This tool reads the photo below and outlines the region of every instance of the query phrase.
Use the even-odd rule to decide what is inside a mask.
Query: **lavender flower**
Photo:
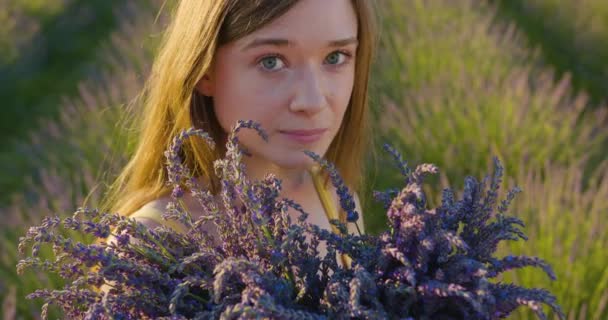
[[[405,182],[405,187],[375,194],[386,206],[389,225],[387,231],[378,236],[348,234],[343,223],[332,221],[341,231],[337,234],[306,222],[307,213],[291,199],[279,198],[281,182],[271,174],[259,181],[248,180],[241,158],[249,153],[238,145],[237,133],[242,129],[253,129],[264,139],[266,134],[255,122],[241,121],[233,129],[227,141],[226,156],[215,163],[215,172],[222,181],[219,199],[199,186],[181,162],[181,146],[187,137],[200,136],[214,146],[205,131],[191,129],[179,134],[165,154],[173,200],[163,218],[180,221],[188,230],[179,234],[166,227],[149,229],[131,218],[82,208],[69,218],[47,217],[40,226],[32,227],[20,240],[19,249],[22,254],[29,245],[32,249],[32,255],[20,261],[17,267],[20,274],[31,267],[58,274],[68,282],[61,290],[40,289],[27,297],[44,299],[43,318],[50,303],[59,306],[67,317],[91,319],[132,319],[149,318],[172,319],[244,319],[261,318],[284,319],[497,319],[506,317],[520,306],[528,306],[542,319],[546,318],[541,306],[547,304],[563,319],[564,315],[553,296],[545,290],[524,288],[490,281],[507,270],[529,266],[538,266],[554,280],[555,276],[548,264],[539,258],[519,256],[493,257],[497,244],[503,240],[525,239],[522,220],[504,215],[517,190],[511,191],[494,214],[502,169],[497,159],[489,190],[484,195],[487,178],[481,183],[470,177],[466,179],[464,197],[458,201],[451,190],[444,190],[442,206],[428,210],[422,184],[424,175],[437,172],[436,166],[424,164],[411,171],[394,148],[385,147],[394,157]],[[328,172],[340,198],[340,204],[347,213],[347,223],[356,223],[358,218],[353,199],[334,166],[311,152],[306,152]],[[62,228],[102,238],[112,234],[116,237],[116,244],[84,244],[75,242],[61,232]],[[188,190],[203,208],[203,215],[195,221],[179,201]],[[41,261],[36,254],[44,244],[51,245],[56,255],[55,261]],[[347,253],[352,259],[352,268],[345,268],[337,262],[336,253]],[[200,226],[211,221],[217,230],[217,240]],[[300,212],[298,219],[292,222],[287,212],[290,207]],[[327,255],[319,255],[319,243],[326,241]],[[105,294],[96,289],[105,283],[111,286]]]
[[[355,203],[352,196],[349,191],[348,187],[344,183],[334,165],[328,162],[312,152],[308,151],[305,151],[305,155],[306,154],[316,161],[324,168],[329,171],[329,173],[332,183],[337,189],[337,193],[339,197],[341,206],[347,213],[347,221],[355,223],[359,218],[359,213],[355,209]]]

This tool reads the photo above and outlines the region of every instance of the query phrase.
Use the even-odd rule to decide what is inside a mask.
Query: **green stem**
[[[206,303],[205,304],[209,302],[209,301],[204,299],[189,292],[184,296],[189,296],[198,301],[202,303]]]

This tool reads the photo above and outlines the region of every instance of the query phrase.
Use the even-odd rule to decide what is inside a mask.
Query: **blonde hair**
[[[183,149],[184,163],[195,176],[201,176],[215,195],[220,189],[219,179],[214,175],[213,162],[224,155],[224,133],[213,111],[213,100],[198,93],[195,88],[212,63],[215,51],[220,46],[250,34],[288,11],[298,0],[198,0],[194,1],[181,1],[172,14],[173,18],[165,32],[149,78],[140,96],[142,109],[138,119],[139,140],[133,155],[110,188],[104,207],[128,216],[148,202],[168,194],[164,152],[177,134],[192,126],[203,129],[211,135],[217,143],[215,150],[210,149],[201,139],[192,138],[185,142]],[[351,0],[357,15],[359,45],[356,56],[354,89],[340,129],[324,157],[335,164],[347,185],[357,192],[360,188],[364,157],[372,141],[369,134],[368,107],[368,82],[373,55],[376,45],[376,22],[371,0]]]

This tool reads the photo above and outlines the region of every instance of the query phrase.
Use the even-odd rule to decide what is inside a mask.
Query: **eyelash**
[[[281,70],[274,71],[270,71],[266,69],[261,66],[262,61],[269,58],[279,58],[283,60],[284,60],[284,56],[280,54],[276,53],[265,55],[257,59],[256,65],[263,71],[268,73],[272,73],[280,71]],[[335,53],[340,53],[344,55],[345,57],[345,61],[341,64],[335,65],[331,65],[332,67],[337,68],[347,65],[350,61],[352,57],[352,55],[349,51],[345,50],[337,50],[332,52],[328,55],[328,56]]]

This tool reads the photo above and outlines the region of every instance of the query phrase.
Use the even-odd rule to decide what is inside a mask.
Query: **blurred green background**
[[[368,163],[368,182],[362,196],[367,231],[375,233],[383,232],[386,222],[381,208],[371,201],[371,190],[400,186],[399,175],[379,146],[385,141],[394,144],[411,166],[422,163],[435,163],[441,173],[428,179],[426,191],[432,206],[438,205],[442,188],[452,187],[459,195],[466,175],[482,178],[491,171],[492,156],[498,156],[506,170],[501,192],[517,186],[522,188],[508,212],[524,219],[528,242],[503,243],[499,253],[525,254],[547,259],[559,278],[552,283],[541,270],[526,268],[508,273],[501,279],[529,287],[543,287],[554,293],[570,319],[608,319],[608,105],[608,1],[602,0],[377,0],[381,41],[373,72],[371,98],[378,158]],[[42,302],[23,299],[24,295],[42,287],[58,286],[62,283],[55,277],[31,272],[16,276],[16,245],[28,226],[39,223],[43,216],[51,214],[69,215],[89,194],[88,205],[97,205],[106,185],[128,157],[132,139],[121,127],[121,116],[144,82],[169,10],[176,1],[168,1],[161,12],[162,0],[109,1],[105,0],[0,0],[0,169],[0,317],[7,319],[38,319]],[[533,319],[532,314],[522,308],[513,319]]]

